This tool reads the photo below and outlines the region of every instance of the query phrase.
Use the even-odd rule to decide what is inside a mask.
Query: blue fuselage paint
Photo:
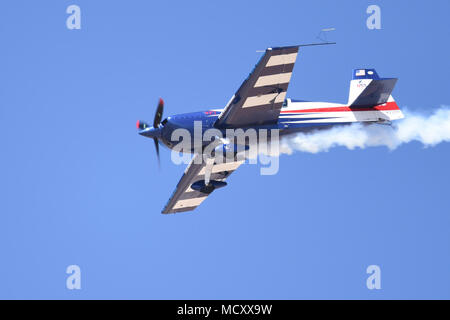
[[[200,112],[196,112],[173,115],[167,118],[159,125],[158,132],[158,140],[171,149],[176,145],[182,141],[176,131],[178,128],[185,132],[188,131],[191,138],[191,145],[194,146],[194,139],[198,139],[199,131],[195,136],[194,127],[195,123],[201,123],[201,133],[200,138],[202,138],[207,130],[214,129],[219,130],[223,138],[227,138],[226,129],[215,128],[214,125],[221,111],[204,111]],[[329,128],[331,126],[349,124],[348,122],[332,122],[310,123],[288,123],[292,119],[286,118],[281,118],[275,124],[256,125],[240,128],[245,131],[249,129],[254,129],[257,133],[261,129],[266,129],[269,139],[271,129],[279,129],[279,137],[299,132],[308,132],[313,130]],[[153,137],[154,135],[150,128],[139,131],[142,136]],[[211,140],[202,141],[203,147],[209,144]],[[317,118],[309,118],[303,120],[311,120]],[[193,148],[190,152],[194,152]]]

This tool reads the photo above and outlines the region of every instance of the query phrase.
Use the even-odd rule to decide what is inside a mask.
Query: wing
[[[186,169],[175,190],[162,212],[164,214],[182,212],[194,210],[198,206],[210,195],[209,194],[194,190],[190,187],[194,182],[205,179],[205,172],[206,164],[203,160],[202,163],[197,163],[199,157],[203,156],[200,154],[196,154]],[[214,163],[211,174],[211,180],[224,181],[245,161],[243,161],[227,162],[218,164]]]
[[[277,122],[283,102],[284,101],[295,63],[297,57],[299,46],[290,46],[290,47],[268,48],[262,57],[248,77],[242,84],[218,118],[215,124],[216,128],[224,128],[241,127],[251,125],[269,124]]]

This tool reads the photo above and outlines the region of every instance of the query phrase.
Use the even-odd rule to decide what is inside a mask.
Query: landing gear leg
[[[210,182],[210,178],[211,176],[212,170],[215,160],[214,158],[208,158],[206,159],[205,174],[205,186],[209,186]]]

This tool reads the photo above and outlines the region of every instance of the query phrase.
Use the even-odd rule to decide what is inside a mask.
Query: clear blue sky
[[[162,149],[162,170],[158,172],[153,142],[136,134],[136,119],[153,119],[158,97],[165,97],[167,115],[223,106],[257,62],[260,50],[273,46],[312,42],[322,27],[336,27],[329,38],[338,42],[336,46],[305,49],[298,58],[288,95],[300,99],[346,102],[352,68],[375,67],[381,76],[400,77],[394,95],[401,108],[428,112],[450,103],[448,86],[449,62],[450,1],[437,1],[202,1],[7,1],[0,6],[0,142],[0,298],[103,298],[198,299],[233,298],[278,299],[323,298],[450,298],[450,199],[448,195],[450,146],[447,142],[430,149],[413,142],[392,152],[383,147],[351,151],[341,148],[315,155],[300,153],[280,157],[280,172],[273,176],[259,176],[259,166],[242,166],[229,180],[229,187],[217,191],[193,213],[164,216],[159,214],[185,168],[171,163],[169,150]],[[82,274],[82,290],[69,291],[65,288],[67,265],[80,265]],[[366,29],[366,7],[372,3],[381,6],[382,31]],[[374,263],[382,267],[381,291],[366,289],[366,267]],[[72,3],[82,7],[82,30],[66,29],[66,9]]]

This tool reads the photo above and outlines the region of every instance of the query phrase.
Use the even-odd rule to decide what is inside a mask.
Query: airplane
[[[375,123],[382,124],[389,124],[393,121],[404,117],[391,94],[398,78],[380,78],[374,68],[354,69],[350,86],[348,102],[346,104],[325,102],[315,102],[285,98],[300,48],[307,45],[295,45],[280,47],[268,48],[248,76],[223,109],[216,109],[175,115],[168,117],[161,121],[165,102],[160,98],[152,126],[138,119],[136,126],[140,135],[154,140],[159,162],[159,142],[173,150],[178,141],[172,140],[172,133],[179,128],[194,132],[194,121],[201,122],[203,131],[214,128],[223,132],[227,129],[278,129],[280,137],[300,132],[306,132],[359,122],[367,124]],[[216,189],[226,186],[226,180],[244,161],[240,159],[223,163],[212,158],[198,161],[208,144],[202,141],[200,152],[193,149],[186,151],[194,155],[162,212],[164,214],[192,211],[197,207]],[[233,142],[218,138],[214,146],[229,147]],[[334,43],[309,44],[311,45],[330,44]]]

